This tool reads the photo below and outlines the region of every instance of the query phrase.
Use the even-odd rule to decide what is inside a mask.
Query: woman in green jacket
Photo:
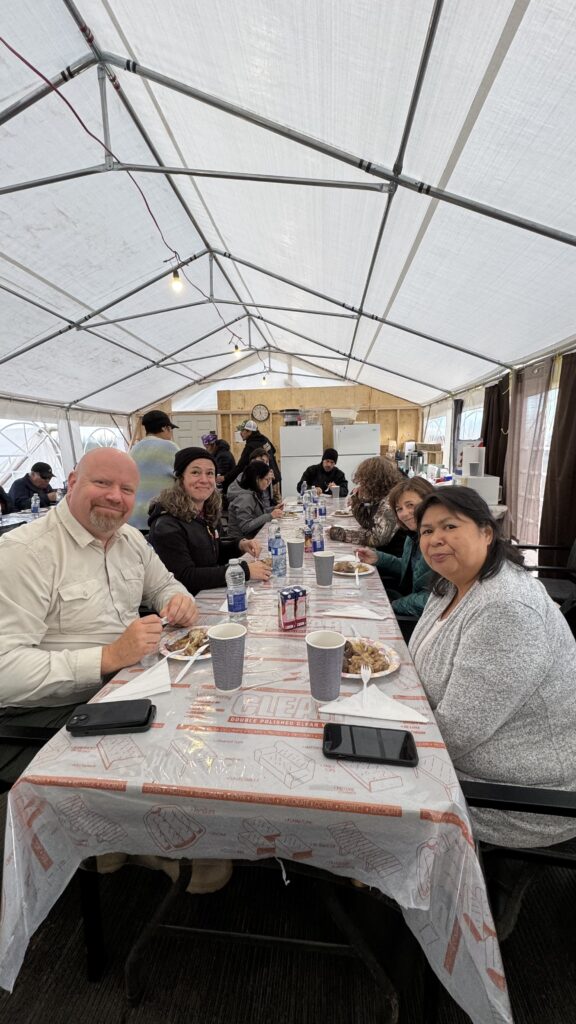
[[[434,486],[422,477],[406,478],[393,487],[388,496],[388,502],[400,526],[407,532],[401,557],[370,548],[359,548],[357,553],[361,560],[367,563],[376,565],[381,574],[393,578],[392,586],[385,585],[394,612],[398,615],[409,615],[419,617],[422,613],[429,595],[433,574],[421,555],[416,530],[415,512],[422,501],[435,490]]]

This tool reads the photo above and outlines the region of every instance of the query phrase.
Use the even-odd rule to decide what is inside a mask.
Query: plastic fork
[[[199,656],[204,653],[208,646],[210,646],[206,643],[198,649],[195,653],[186,663],[182,670],[178,674],[172,685],[174,685],[178,683]]]
[[[370,680],[372,675],[372,671],[371,667],[363,663],[360,667],[360,673],[363,684],[362,699],[362,707],[365,707],[365,702],[367,686]]]

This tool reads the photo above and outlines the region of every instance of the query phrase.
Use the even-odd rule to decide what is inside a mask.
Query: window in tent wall
[[[64,482],[65,476],[62,464],[57,424],[31,421],[0,420],[0,484],[7,491],[15,479],[23,477],[35,462],[41,461],[50,465],[54,473],[53,486],[60,487]]]
[[[80,432],[83,454],[100,447],[116,448],[124,452],[127,448],[125,439],[121,431],[117,428],[113,426],[99,427],[88,427],[80,426]]]

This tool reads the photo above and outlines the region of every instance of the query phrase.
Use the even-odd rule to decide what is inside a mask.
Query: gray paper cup
[[[307,634],[306,639],[311,692],[313,698],[317,701],[323,703],[335,700],[339,695],[340,691],[344,649],[346,638],[339,633],[327,630],[318,630]]]
[[[314,553],[314,562],[316,577],[316,582],[319,587],[327,587],[331,586],[332,582],[334,562],[334,552],[323,551]]]
[[[290,568],[303,568],[304,552],[304,539],[288,539],[287,543],[288,559]]]
[[[215,685],[218,690],[229,692],[239,689],[242,683],[246,632],[246,627],[235,623],[223,623],[209,628],[207,634],[210,641],[210,648]]]

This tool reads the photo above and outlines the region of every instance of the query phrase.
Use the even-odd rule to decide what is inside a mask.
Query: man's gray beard
[[[105,533],[110,533],[116,531],[123,524],[118,518],[105,515],[92,510],[90,513],[90,523],[99,531]]]

